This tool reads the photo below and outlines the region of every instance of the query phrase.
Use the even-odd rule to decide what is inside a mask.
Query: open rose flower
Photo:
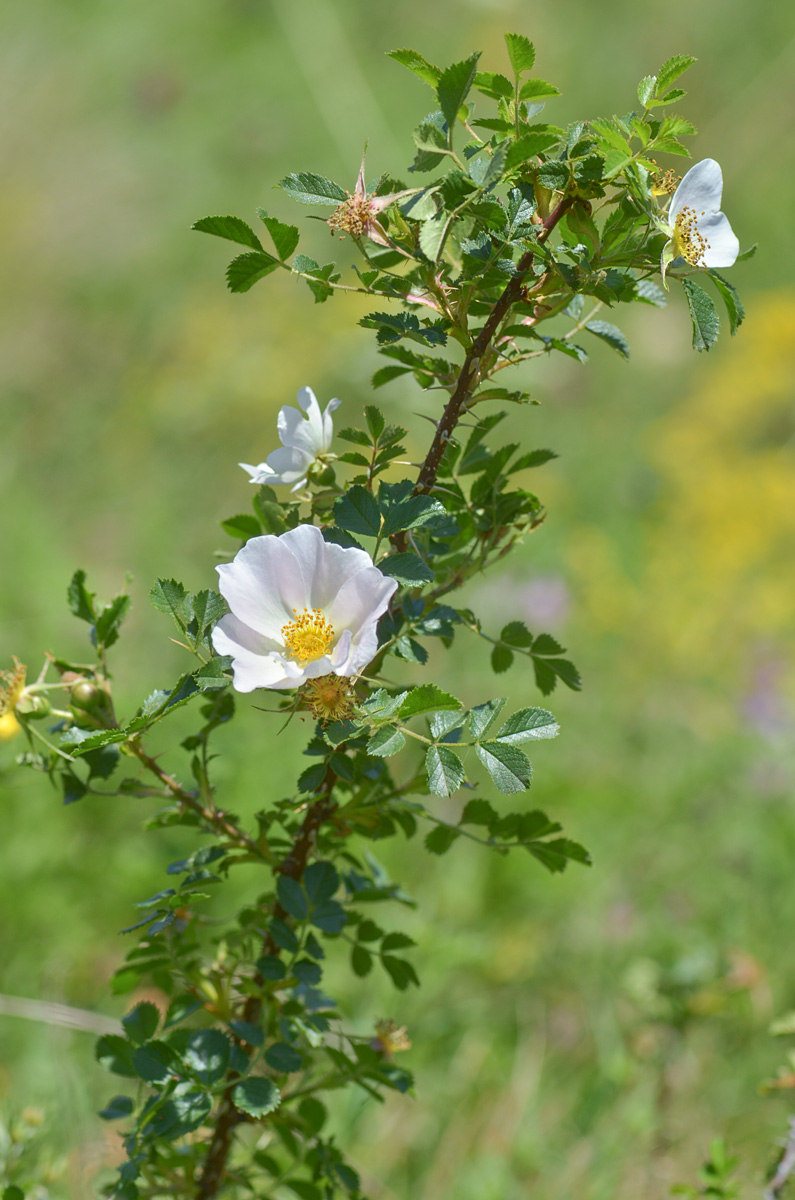
[[[332,398],[322,413],[314,393],[310,387],[302,387],[297,394],[298,408],[286,405],[281,408],[277,422],[277,430],[282,446],[269,454],[265,462],[254,466],[243,463],[238,464],[249,473],[252,483],[273,485],[292,484],[291,490],[296,491],[305,485],[310,467],[317,461],[321,461],[329,454],[333,433],[332,413],[339,407],[340,401]]]
[[[714,159],[705,159],[695,165],[686,173],[673,194],[667,216],[667,231],[669,238],[662,252],[662,273],[664,279],[667,266],[680,258],[690,267],[723,268],[733,266],[739,252],[739,242],[727,218],[720,210],[723,183],[721,168]]]
[[[216,652],[233,657],[234,688],[245,693],[258,688],[291,689],[324,675],[355,676],[373,659],[378,649],[377,624],[398,584],[381,573],[364,550],[326,543],[319,528],[311,525],[301,525],[279,536],[267,535],[250,539],[230,563],[219,566],[220,590],[232,610],[215,625],[212,638]]]

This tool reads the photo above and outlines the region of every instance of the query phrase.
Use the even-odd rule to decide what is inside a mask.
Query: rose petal
[[[304,610],[308,599],[299,565],[284,538],[273,535],[251,538],[230,563],[218,566],[219,588],[234,614],[254,631],[283,645],[280,629],[294,618],[293,609]]]
[[[286,663],[272,641],[256,633],[232,614],[226,614],[215,626],[212,633],[213,646],[219,655],[233,655],[234,688],[239,691],[246,692],[265,687],[295,686],[294,678],[286,674]]]
[[[740,248],[739,241],[734,233],[728,220],[721,211],[698,218],[698,230],[709,244],[704,253],[704,265],[709,268],[723,268],[732,266],[736,261]]]
[[[672,198],[668,214],[668,222],[673,227],[677,215],[683,207],[688,206],[695,210],[698,219],[702,213],[708,214],[720,210],[723,184],[721,167],[714,159],[708,158],[697,163],[685,174]]]

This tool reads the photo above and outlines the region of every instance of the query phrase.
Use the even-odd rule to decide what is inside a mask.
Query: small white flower
[[[329,453],[333,434],[333,425],[331,414],[341,403],[333,398],[322,413],[312,388],[304,387],[297,392],[298,408],[283,406],[278,414],[277,430],[282,447],[269,454],[266,461],[255,466],[243,463],[238,464],[250,474],[252,483],[273,485],[290,484],[295,492],[306,484],[308,471],[312,464]]]
[[[695,165],[686,173],[673,195],[668,212],[666,230],[670,238],[663,250],[661,267],[664,280],[667,266],[678,258],[691,267],[722,268],[733,266],[739,252],[739,242],[727,218],[720,210],[723,183],[721,168],[714,159],[705,159]]]
[[[217,622],[211,638],[218,654],[233,656],[234,688],[245,693],[258,688],[290,689],[300,687],[307,680],[326,675],[353,676],[359,674],[378,652],[377,624],[398,584],[382,574],[365,551],[325,542],[319,527],[301,525],[279,536],[267,535],[250,539],[230,563],[219,566],[220,590],[232,611]]]

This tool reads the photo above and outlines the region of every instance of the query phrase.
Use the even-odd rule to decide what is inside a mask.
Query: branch
[[[782,1195],[784,1187],[795,1171],[795,1117],[790,1119],[788,1137],[774,1176],[764,1193],[764,1200],[777,1200]]]
[[[255,841],[228,818],[224,812],[203,805],[196,796],[186,790],[170,775],[161,768],[155,759],[147,754],[138,740],[134,739],[127,743],[130,750],[149,771],[154,774],[167,789],[183,804],[194,812],[218,833],[228,838],[237,845],[242,846],[260,858],[265,857],[261,848]]]
[[[223,1183],[235,1127],[249,1119],[235,1107],[233,1095],[239,1074],[231,1070],[227,1077],[228,1083],[221,1102],[212,1139],[197,1191],[197,1200],[209,1200],[216,1195]],[[301,826],[290,850],[275,872],[299,881],[306,869],[308,858],[314,847],[319,829],[338,807],[331,795],[336,775],[328,766],[322,784],[323,792],[309,806]],[[247,998],[241,1018],[249,1024],[259,1024],[263,1004],[261,996],[251,995]],[[263,955],[278,956],[279,950],[269,932],[264,940]],[[289,916],[277,900],[272,909],[272,918],[284,920]],[[258,973],[253,978],[254,983],[260,986],[265,982]]]
[[[455,389],[438,424],[435,436],[419,474],[414,494],[427,493],[433,488],[442,457],[462,412],[479,382],[479,363],[490,348],[497,331],[510,309],[521,297],[525,279],[534,261],[535,250],[531,249],[519,261],[516,272],[495,304],[485,324],[478,334],[462,365]],[[573,202],[573,197],[564,196],[545,221],[537,240],[540,245],[544,242]]]

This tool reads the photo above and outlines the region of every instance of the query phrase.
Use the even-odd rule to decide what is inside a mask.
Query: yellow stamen
[[[347,678],[331,674],[307,681],[304,690],[304,701],[316,719],[324,722],[344,720],[353,710],[350,682]]]
[[[14,712],[25,688],[26,668],[17,658],[13,657],[14,668],[9,671],[0,671],[0,716]]]
[[[680,177],[673,169],[669,169],[664,172],[660,171],[655,172],[650,178],[650,189],[653,195],[657,196],[674,194],[680,181]]]
[[[411,1043],[405,1026],[398,1027],[394,1020],[379,1020],[376,1024],[376,1030],[377,1036],[370,1042],[373,1048],[380,1051],[388,1057],[394,1053],[406,1051],[411,1048]]]
[[[691,267],[706,266],[705,257],[706,252],[709,248],[709,243],[698,230],[697,215],[694,209],[689,206],[684,206],[677,214],[674,225],[673,244],[675,256],[681,256]]]
[[[367,197],[354,194],[348,196],[334,211],[326,222],[332,229],[347,232],[356,237],[366,236],[375,216],[375,209]]]
[[[295,620],[283,626],[281,632],[285,644],[294,658],[303,666],[324,656],[327,652],[334,635],[334,630],[320,609],[304,609],[300,615],[294,608]]]

